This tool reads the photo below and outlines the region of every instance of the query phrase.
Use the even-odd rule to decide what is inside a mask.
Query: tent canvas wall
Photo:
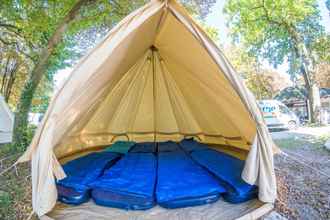
[[[111,30],[102,42],[80,61],[62,87],[53,98],[41,124],[38,128],[30,146],[18,162],[32,160],[32,179],[33,209],[40,217],[54,208],[57,197],[55,179],[66,177],[59,162],[70,156],[89,151],[95,151],[121,137],[136,141],[151,141],[178,140],[188,136],[194,136],[216,148],[222,148],[234,154],[239,151],[246,161],[242,176],[247,183],[259,185],[259,199],[264,202],[274,202],[276,195],[276,187],[273,163],[273,144],[254,97],[248,90],[222,53],[199,26],[195,23],[182,6],[171,0],[166,1],[154,0],[129,15]]]
[[[0,95],[0,144],[6,143],[10,143],[12,140],[12,136],[14,120],[14,114],[12,113],[4,99],[4,97]]]

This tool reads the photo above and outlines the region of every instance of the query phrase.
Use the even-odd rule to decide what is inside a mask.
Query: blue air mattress
[[[156,153],[157,151],[157,147],[156,143],[152,142],[143,142],[141,143],[136,143],[129,152],[134,153]]]
[[[161,152],[171,152],[180,150],[182,149],[180,149],[178,144],[172,141],[168,141],[164,142],[159,142],[158,145],[158,150],[159,154]]]
[[[115,143],[105,149],[104,151],[118,153],[124,154],[128,153],[128,152],[131,148],[132,147],[135,145],[135,142],[131,141],[116,141]]]
[[[205,144],[200,143],[196,141],[192,138],[188,138],[190,139],[184,139],[179,143],[183,150],[189,153],[196,151],[209,149],[207,145]]]
[[[99,152],[95,153],[92,153],[82,157],[78,158],[67,163],[63,167],[67,177],[61,180],[57,181],[58,196],[58,200],[65,203],[77,205],[87,201],[90,197],[90,189],[88,185],[95,180],[102,174],[104,170],[112,165],[120,158],[120,154],[109,152]]]
[[[156,198],[159,205],[166,208],[176,208],[199,205],[210,203],[217,201],[221,193],[225,192],[225,189],[219,184],[215,178],[204,169],[197,164],[188,156],[182,151],[176,151],[174,152],[164,152],[158,154],[158,178],[156,190]]]
[[[92,184],[91,183],[92,191],[92,197],[96,204],[130,210],[145,210],[151,208],[155,205],[154,192],[156,181],[157,163],[157,159],[155,155],[151,153],[128,153],[112,167],[104,172],[104,175]]]
[[[228,191],[223,195],[225,200],[232,203],[238,203],[246,201],[257,197],[257,187],[253,185],[248,184],[241,178],[241,174],[244,166],[244,161],[238,159],[227,154],[213,150],[205,150],[201,151],[192,152],[191,156],[193,159],[212,173],[218,178],[226,189]]]

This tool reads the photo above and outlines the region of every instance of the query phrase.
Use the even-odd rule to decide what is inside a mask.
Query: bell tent
[[[12,141],[12,136],[14,120],[14,114],[12,113],[4,99],[4,97],[0,95],[0,144],[9,143]]]
[[[173,0],[154,0],[129,15],[113,28],[99,44],[77,64],[70,76],[53,98],[45,115],[28,149],[17,162],[32,161],[32,199],[33,209],[40,217],[54,209],[57,199],[56,179],[64,178],[65,174],[61,166],[62,162],[83,153],[97,151],[119,139],[127,139],[138,142],[148,141],[157,142],[169,140],[178,141],[185,137],[194,137],[218,150],[223,151],[245,160],[244,169],[241,176],[247,183],[257,185],[259,189],[259,201],[273,203],[276,197],[276,183],[273,162],[273,152],[274,146],[254,98],[223,54],[201,28],[188,14],[185,9]]]

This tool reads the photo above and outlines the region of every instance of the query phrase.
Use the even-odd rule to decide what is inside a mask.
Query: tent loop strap
[[[111,140],[111,143],[113,143],[116,138],[122,136],[126,137],[129,142],[130,140],[130,139],[128,135],[126,134],[117,134],[119,135],[114,135]]]
[[[192,138],[196,137],[199,141],[203,141],[202,140],[198,135],[184,135],[184,139],[187,139],[187,137],[194,137]]]

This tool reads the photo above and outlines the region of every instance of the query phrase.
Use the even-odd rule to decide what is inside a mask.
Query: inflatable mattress
[[[196,163],[182,151],[177,151],[173,152],[163,152],[158,154],[158,177],[156,191],[156,198],[159,205],[166,208],[176,208],[199,205],[215,202],[225,190],[217,181],[213,176]]]
[[[141,143],[136,143],[129,152],[134,153],[156,153],[157,151],[157,147],[156,143],[152,142],[143,142]]]
[[[105,149],[104,151],[118,153],[124,154],[128,153],[128,152],[135,144],[135,142],[131,141],[116,141],[115,143]]]
[[[173,141],[167,141],[165,142],[159,142],[158,145],[158,150],[159,154],[161,152],[171,152],[181,150],[179,147],[179,145]]]
[[[99,152],[95,153],[92,153],[82,157],[78,158],[67,163],[63,167],[67,177],[61,180],[57,181],[58,199],[60,201],[69,204],[73,204],[77,205],[87,201],[90,197],[90,189],[88,185],[98,178],[102,174],[104,170],[112,165],[120,158],[120,154],[109,152]]]
[[[192,152],[191,157],[197,162],[219,178],[219,179],[227,191],[224,195],[224,199],[229,202],[234,203],[238,203],[246,201],[251,199],[257,197],[257,187],[247,183],[241,178],[241,174],[244,166],[244,161],[238,159],[227,154],[213,150],[204,150],[202,151],[198,151]]]
[[[130,210],[143,210],[151,208],[155,205],[154,190],[156,181],[157,163],[157,159],[155,155],[151,153],[128,153],[112,167],[104,172],[103,176],[99,178],[90,186],[93,188],[92,193],[92,197],[96,204],[106,206],[120,208]]]
[[[184,139],[179,143],[183,150],[189,153],[196,151],[209,149],[207,145],[205,144],[200,143],[196,141],[192,138],[188,138],[190,139]]]

